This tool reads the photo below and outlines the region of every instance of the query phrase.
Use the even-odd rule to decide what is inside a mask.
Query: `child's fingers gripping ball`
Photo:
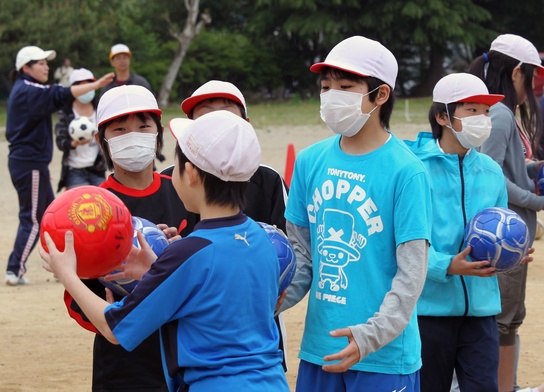
[[[485,209],[477,213],[469,222],[465,230],[465,244],[471,246],[470,256],[472,260],[482,261],[487,260],[498,271],[505,271],[514,268],[520,264],[526,255],[529,249],[530,241],[529,232],[527,226],[521,217],[515,212],[506,208],[493,207]]]
[[[131,214],[125,205],[116,195],[105,189],[94,186],[88,185],[74,188],[63,193],[54,200],[48,207],[45,212],[40,225],[40,238],[42,246],[47,253],[48,251],[43,232],[48,232],[59,251],[64,251],[65,245],[65,233],[69,230],[73,232],[74,248],[77,260],[77,275],[81,278],[96,278],[109,272],[127,256],[131,249],[133,228]]]
[[[157,256],[161,254],[169,243],[167,238],[163,231],[158,226],[146,219],[139,217],[132,217],[133,224],[134,228],[132,240],[132,244],[138,248],[141,248],[140,244],[137,237],[137,232],[141,230],[145,240]],[[98,279],[103,285],[113,291],[114,293],[125,296],[129,294],[136,286],[139,281],[135,279],[127,278],[121,278],[113,280],[105,280],[102,276]],[[113,270],[108,275],[116,274],[120,270]]]
[[[279,296],[285,291],[293,279],[296,269],[296,258],[294,249],[287,237],[281,230],[269,224],[261,222],[257,222],[265,231],[268,237],[275,249],[280,267]]]

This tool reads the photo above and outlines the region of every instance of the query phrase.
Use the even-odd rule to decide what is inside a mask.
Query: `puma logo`
[[[249,247],[249,244],[246,238],[247,236],[247,232],[245,232],[243,236],[239,234],[235,234],[234,237],[235,241],[236,240],[244,241]]]

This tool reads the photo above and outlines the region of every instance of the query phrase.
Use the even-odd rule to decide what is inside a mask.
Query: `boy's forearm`
[[[400,335],[409,323],[424,285],[427,270],[428,250],[428,242],[424,240],[415,240],[399,245],[397,249],[397,255],[398,269],[392,283],[391,289],[386,295],[378,312],[364,324],[349,327],[359,348],[361,360],[371,353],[384,346]]]
[[[66,289],[78,304],[87,317],[107,340],[114,344],[119,344],[108,325],[105,318],[104,312],[109,303],[95,294],[74,274],[67,274],[67,275],[59,277]]]
[[[299,226],[287,221],[287,234],[290,241],[294,246],[297,259],[297,266],[295,275],[290,285],[287,290],[287,295],[282,305],[279,310],[279,312],[283,311],[297,304],[306,294],[309,290],[311,285],[313,273],[312,268],[311,251],[310,236],[309,229]]]

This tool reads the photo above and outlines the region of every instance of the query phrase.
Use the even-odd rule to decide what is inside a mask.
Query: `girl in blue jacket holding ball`
[[[489,136],[491,129],[489,108],[505,97],[489,94],[485,84],[475,76],[464,73],[447,75],[437,83],[433,92],[433,103],[429,112],[429,117],[432,133],[420,133],[414,142],[407,142],[415,154],[422,160],[430,174],[432,194],[433,221],[427,278],[418,303],[418,320],[422,343],[421,391],[449,392],[455,369],[461,391],[497,391],[497,373],[499,357],[497,328],[495,316],[501,311],[500,294],[494,267],[490,267],[488,261],[469,261],[470,247],[465,247],[463,241],[465,227],[470,218],[483,209],[490,207],[507,207],[507,197],[505,180],[500,166],[489,157],[476,151]]]
[[[490,92],[504,94],[504,100],[491,108],[490,113],[493,129],[489,139],[481,146],[481,152],[487,154],[500,165],[506,180],[509,208],[519,214],[528,226],[532,245],[536,232],[537,211],[544,209],[544,197],[535,194],[535,185],[533,180],[537,178],[537,172],[543,161],[536,162],[532,155],[538,155],[539,143],[542,131],[541,115],[533,91],[532,83],[534,75],[544,72],[538,51],[534,45],[525,38],[512,34],[501,34],[493,41],[488,52],[474,59],[469,71],[483,80]],[[510,391],[514,390],[515,374],[516,342],[517,331],[523,322],[526,314],[525,297],[528,265],[523,265],[510,271],[498,274],[501,297],[502,312],[497,316],[500,340],[499,390]]]

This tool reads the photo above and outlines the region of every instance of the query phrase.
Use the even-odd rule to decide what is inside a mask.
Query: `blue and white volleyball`
[[[287,288],[293,279],[296,269],[296,258],[294,249],[287,237],[282,231],[269,224],[261,222],[257,222],[265,231],[268,237],[275,249],[278,259],[280,268],[279,291],[280,296]]]
[[[530,240],[528,227],[521,217],[515,212],[506,208],[494,207],[485,209],[477,213],[469,222],[465,230],[465,245],[470,245],[472,249],[470,253],[471,259],[475,261],[487,261],[499,271],[507,271],[519,265],[527,253],[530,245]]]
[[[136,247],[141,248],[140,244],[137,238],[137,231],[141,231],[146,241],[157,256],[161,254],[169,243],[167,237],[159,227],[150,221],[140,217],[132,217],[134,228],[133,243]],[[125,278],[109,281],[104,280],[104,278],[98,278],[101,283],[115,293],[125,296],[129,294],[136,286],[139,281],[134,279]],[[111,271],[110,275],[120,271]]]

